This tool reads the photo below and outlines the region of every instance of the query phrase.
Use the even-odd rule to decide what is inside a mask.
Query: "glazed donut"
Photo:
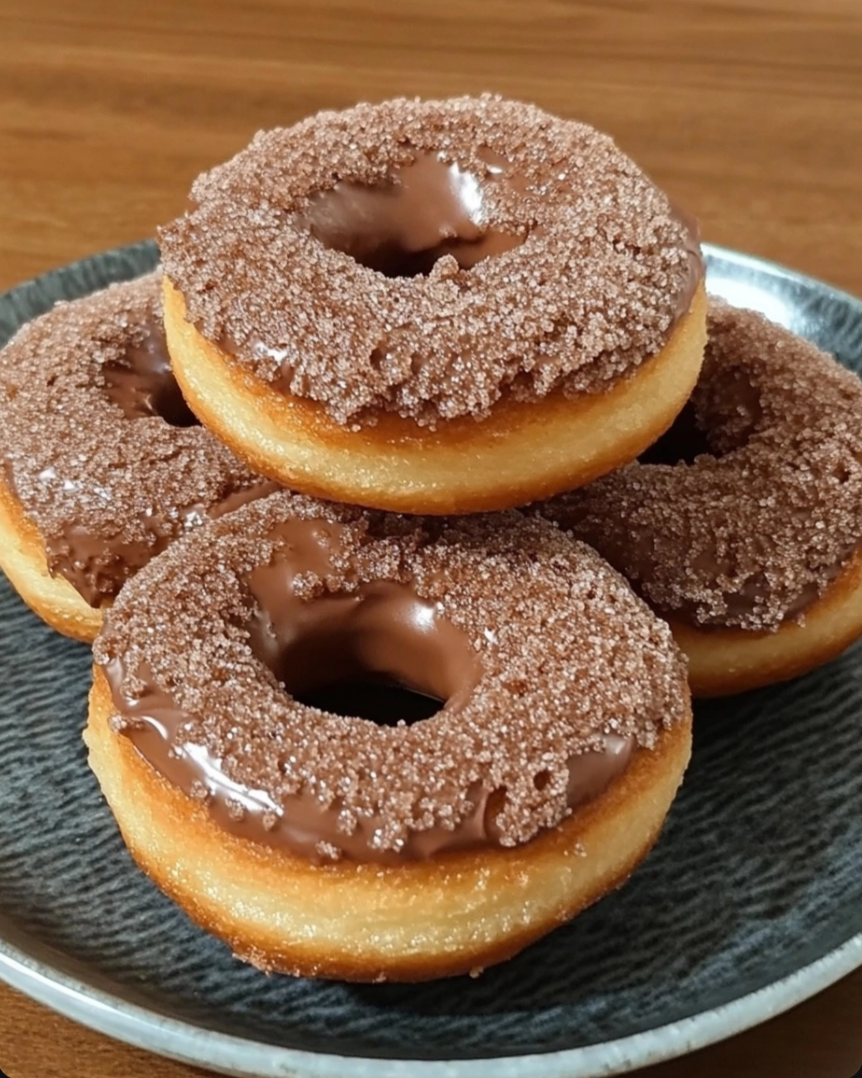
[[[279,492],[183,538],[138,574],[119,596],[95,645],[95,676],[86,738],[93,768],[135,860],[195,921],[228,942],[238,956],[268,971],[363,981],[415,980],[473,971],[509,956],[623,882],[655,841],[685,768],[690,752],[690,709],[684,662],[667,629],[596,554],[546,522],[514,513],[447,520],[401,518]],[[421,695],[418,713],[396,701],[383,724],[357,714],[359,700],[397,685]]]
[[[0,565],[26,603],[52,627],[79,640],[92,641],[101,623],[103,606],[111,602],[124,581],[179,534],[215,513],[224,512],[274,485],[265,485],[200,426],[185,404],[170,372],[161,321],[161,281],[158,273],[64,304],[23,327],[0,354]]]
[[[608,137],[580,123],[557,119],[532,106],[488,97],[426,102],[398,100],[315,116],[293,127],[259,134],[240,155],[195,181],[189,212],[159,232],[165,271],[165,321],[174,370],[187,400],[200,419],[253,468],[305,493],[388,510],[440,514],[507,508],[580,485],[632,459],[670,425],[695,384],[703,352],[706,301],[697,232]]]
[[[636,462],[584,489],[545,503],[539,511],[593,546],[618,569],[672,626],[676,639],[689,658],[691,687],[695,696],[723,695],[794,677],[834,657],[862,633],[862,382],[828,355],[756,313],[713,302],[708,319],[708,341],[702,374],[689,406],[666,436]]]

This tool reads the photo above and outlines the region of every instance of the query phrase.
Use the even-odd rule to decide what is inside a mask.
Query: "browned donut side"
[[[382,413],[374,426],[364,427],[360,435],[332,419],[319,403],[278,392],[205,337],[188,321],[183,295],[165,278],[165,324],[174,372],[186,399],[201,421],[256,471],[275,478],[304,493],[392,511],[437,514],[465,513],[510,508],[587,483],[634,458],[669,427],[689,396],[699,374],[705,337],[706,295],[701,283],[688,313],[681,318],[663,349],[607,391],[570,399],[559,391],[533,403],[504,397],[480,423],[469,416],[451,420],[432,431],[394,413]]]
[[[701,697],[716,697],[749,690],[800,676],[835,658],[862,634],[862,553],[857,551],[850,563],[817,601],[806,610],[803,622],[786,622],[775,632],[755,632],[737,629],[698,629],[673,617],[666,617],[677,642],[689,659],[689,681],[693,695]]]
[[[102,609],[91,607],[65,578],[51,574],[46,559],[44,541],[36,525],[24,512],[19,502],[0,475],[0,566],[20,596],[37,615],[55,630],[74,639],[89,643],[94,639],[102,623]]]
[[[239,956],[268,971],[359,981],[418,981],[476,971],[505,959],[623,883],[656,841],[690,756],[691,717],[660,733],[655,749],[638,751],[624,772],[604,794],[555,828],[520,847],[449,853],[431,861],[413,861],[397,867],[347,861],[323,866],[225,834],[201,807],[155,773],[126,739],[116,737],[107,724],[113,707],[104,673],[96,668],[86,737],[92,766],[136,861],[201,927],[225,940]]]

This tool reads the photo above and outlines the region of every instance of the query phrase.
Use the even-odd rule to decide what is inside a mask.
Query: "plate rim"
[[[241,1078],[491,1078],[597,1078],[601,1075],[615,1075],[683,1056],[763,1023],[819,993],[862,965],[862,933],[858,933],[808,964],[767,985],[713,1008],[654,1028],[609,1041],[551,1052],[448,1060],[425,1060],[332,1054],[274,1045],[214,1030],[124,1000],[0,937],[0,980],[38,1002],[91,1029],[131,1045],[181,1062]],[[776,262],[719,245],[703,243],[704,253],[750,270],[763,271],[804,286],[816,285],[822,293],[862,310],[862,300],[847,291]],[[106,254],[133,254],[154,248],[153,240],[143,240],[89,256],[51,270],[2,292],[1,298]]]
[[[29,956],[0,940],[0,976],[8,985],[86,1027],[146,1051],[237,1078],[372,1078],[504,1078],[595,1078],[621,1074],[686,1055],[762,1024],[821,992],[862,965],[862,936],[860,932],[832,951],[775,982],[708,1011],[612,1041],[549,1053],[450,1060],[425,1060],[336,1055],[266,1044],[163,1016],[137,1004],[125,1002]]]

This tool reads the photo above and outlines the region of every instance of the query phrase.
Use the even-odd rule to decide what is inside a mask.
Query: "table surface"
[[[705,239],[775,259],[862,295],[862,7],[857,0],[429,0],[296,0],[132,0],[111,4],[101,0],[4,0],[0,14],[0,289],[67,261],[145,236],[182,210],[190,182],[199,171],[233,154],[259,128],[289,123],[317,109],[401,94],[427,96],[496,90],[605,128],[674,198],[698,214]],[[848,1078],[862,1065],[862,970],[773,1022],[696,1055],[640,1072],[650,1078],[738,1076]],[[135,1050],[83,1029],[0,985],[0,1068],[13,1078],[180,1078],[204,1072]]]

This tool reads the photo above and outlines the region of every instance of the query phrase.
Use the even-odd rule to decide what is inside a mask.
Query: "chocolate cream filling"
[[[433,713],[458,711],[466,706],[482,672],[480,662],[466,635],[407,584],[383,580],[360,584],[355,590],[302,600],[296,592],[296,580],[306,573],[326,577],[333,546],[339,543],[340,526],[327,521],[295,519],[279,524],[272,536],[285,542],[270,564],[255,568],[246,579],[255,607],[247,627],[251,651],[294,699],[308,703],[308,723],[315,722],[314,700],[330,699],[335,686],[350,716],[350,702],[362,698],[368,685],[396,693],[385,716],[355,717],[355,722],[385,721],[391,724],[435,721]],[[207,803],[214,822],[230,833],[320,862],[343,856],[355,861],[389,864],[434,857],[445,851],[501,845],[496,818],[506,791],[474,783],[467,795],[472,809],[453,825],[412,830],[397,850],[376,848],[373,839],[381,821],[372,813],[359,818],[350,834],[339,827],[340,799],[324,804],[306,790],[278,800],[265,790],[235,782],[207,747],[184,738],[191,717],[156,683],[149,668],[135,671],[141,688],[132,698],[122,690],[127,673],[122,658],[115,657],[104,666],[119,720],[114,724],[158,773],[189,796]],[[569,757],[567,801],[570,810],[599,796],[625,770],[634,749],[634,738],[606,734],[603,748]]]

